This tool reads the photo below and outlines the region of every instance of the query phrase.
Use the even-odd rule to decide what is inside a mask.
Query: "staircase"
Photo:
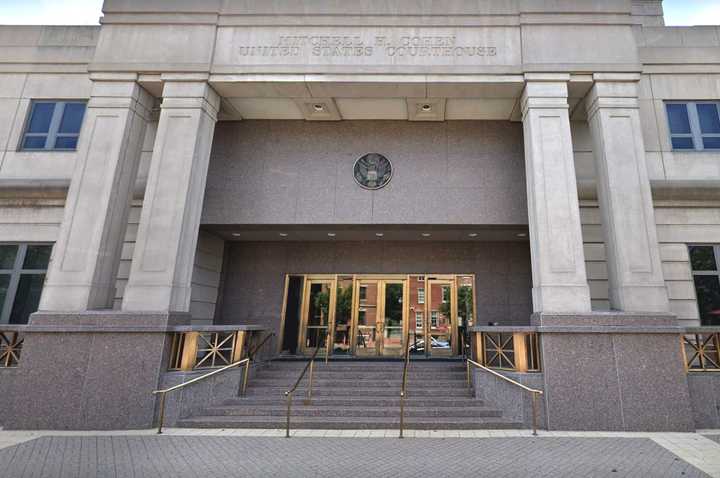
[[[332,361],[327,364],[317,359],[315,366],[313,397],[311,405],[304,405],[307,382],[307,376],[294,395],[291,421],[293,429],[391,429],[399,427],[399,396],[402,372],[402,362],[372,361]],[[500,410],[486,406],[483,401],[473,398],[466,385],[464,364],[459,361],[414,361],[410,363],[405,414],[406,429],[427,430],[470,429],[499,429],[522,428],[521,424],[504,419]],[[181,420],[175,426],[191,428],[260,428],[275,429],[284,428],[287,408],[284,393],[298,379],[306,361],[273,361],[271,366],[260,371],[250,380],[246,396],[229,399],[221,404],[208,407],[199,415]]]

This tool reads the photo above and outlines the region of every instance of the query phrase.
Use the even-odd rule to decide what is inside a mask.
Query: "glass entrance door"
[[[428,319],[428,342],[430,346],[430,354],[433,356],[448,356],[453,355],[457,332],[455,324],[457,316],[453,280],[446,280],[430,279],[428,282],[427,315]]]
[[[354,308],[356,328],[355,353],[359,356],[376,356],[379,352],[379,340],[381,328],[381,323],[378,318],[379,312],[380,281],[359,279],[357,282],[355,304]]]
[[[405,281],[382,281],[382,326],[381,355],[386,356],[402,356],[405,348],[407,332],[407,324],[405,306],[407,299],[405,295],[406,288]]]
[[[332,322],[331,314],[334,310],[334,302],[335,294],[332,294],[332,290],[334,281],[326,279],[308,279],[305,284],[303,306],[304,326],[301,332],[301,337],[302,351],[306,354],[312,354],[317,347],[321,348],[319,355],[324,353],[322,349],[326,349],[327,345],[327,338],[329,327]]]

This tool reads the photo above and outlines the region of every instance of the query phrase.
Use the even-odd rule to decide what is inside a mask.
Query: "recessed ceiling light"
[[[520,238],[524,238],[528,236],[527,235],[526,233],[519,233],[515,235]]]
[[[319,103],[313,105],[313,109],[317,112],[321,112],[325,110],[325,108],[324,104],[319,104]]]
[[[282,237],[288,237],[288,233],[279,233],[279,236]]]
[[[379,232],[374,235],[377,235],[375,236],[380,238],[384,236],[384,233]]]
[[[476,233],[470,233],[469,232],[468,237],[474,238],[478,236],[478,234]]]
[[[327,236],[330,237],[336,237],[336,233],[329,232],[328,234],[327,232]]]
[[[241,235],[241,233],[239,233],[235,232],[237,233],[232,233],[232,236],[235,237],[240,237]]]
[[[421,233],[422,237],[431,237],[431,234],[429,233],[422,233],[422,235]]]
[[[421,110],[424,112],[430,112],[432,109],[432,105],[430,104],[424,104],[421,106]]]

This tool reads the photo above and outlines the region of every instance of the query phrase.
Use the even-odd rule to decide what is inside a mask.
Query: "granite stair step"
[[[401,400],[397,397],[357,397],[313,396],[312,406],[345,407],[399,407]],[[456,407],[479,406],[485,405],[483,400],[468,397],[416,398],[409,396],[405,401],[406,407]],[[276,405],[286,405],[286,400],[284,396],[259,396],[252,397],[228,399],[223,402],[221,406],[241,406]],[[303,400],[304,396],[296,395],[294,400]]]
[[[504,418],[492,417],[423,418],[414,417],[405,419],[405,427],[409,430],[469,430],[492,429],[516,429],[523,428],[521,424]],[[305,417],[292,415],[291,422],[291,429],[345,429],[349,430],[368,429],[395,429],[399,427],[399,417]],[[177,426],[183,428],[242,428],[285,429],[285,416],[271,417],[205,416],[198,416],[178,421]]]
[[[374,418],[379,417],[399,417],[399,406],[389,407],[338,407],[310,405],[303,405],[301,400],[292,410],[292,416],[352,417]],[[443,418],[450,417],[502,417],[502,412],[496,409],[481,407],[418,407],[406,406],[405,411],[405,417]],[[202,412],[202,416],[275,416],[286,417],[287,408],[283,405],[275,405],[273,406],[219,406],[209,408]]]

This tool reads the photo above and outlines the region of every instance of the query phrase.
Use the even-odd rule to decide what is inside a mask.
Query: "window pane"
[[[16,245],[0,245],[0,269],[13,269],[17,252],[18,246]]]
[[[673,149],[694,149],[694,146],[692,138],[681,138],[673,137],[672,142]]]
[[[76,136],[60,136],[62,137],[57,137],[55,142],[54,149],[76,149],[78,137]]]
[[[27,130],[30,133],[48,133],[55,106],[55,103],[33,103],[32,115]]]
[[[29,315],[37,310],[44,281],[45,274],[23,274],[20,279],[13,306],[10,318],[10,324],[27,324]]]
[[[707,149],[720,149],[720,137],[705,137],[703,138],[704,148]]]
[[[10,280],[10,275],[4,275],[0,275],[0,311],[4,305]]]
[[[712,271],[716,270],[716,262],[714,254],[714,250],[712,246],[690,246],[689,249],[692,267],[692,271]]]
[[[667,104],[667,108],[671,133],[674,134],[690,134],[691,132],[690,124],[686,104]]]
[[[706,134],[711,133],[720,133],[720,120],[718,113],[717,105],[713,104],[698,104],[697,109],[702,133]]]
[[[45,147],[47,136],[27,136],[23,143],[23,149],[44,149]]]
[[[720,325],[720,282],[718,276],[694,276],[696,292],[698,301],[698,306],[700,310],[701,325],[705,326],[714,325]]]
[[[28,245],[26,254],[23,265],[23,269],[47,270],[51,252],[52,246],[48,245]]]
[[[81,103],[66,103],[65,108],[59,129],[59,133],[79,133],[81,126],[85,110],[85,104]]]

